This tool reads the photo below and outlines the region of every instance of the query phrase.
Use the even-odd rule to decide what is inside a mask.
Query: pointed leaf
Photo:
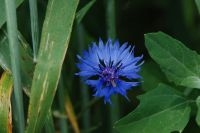
[[[92,6],[96,1],[97,0],[92,0],[81,9],[76,13],[76,17],[77,23],[78,25],[82,20],[86,14]]]
[[[150,33],[145,35],[145,44],[151,57],[158,63],[166,75],[169,80],[172,81],[178,85],[180,85],[191,88],[200,88],[200,56],[196,52],[191,50],[185,46],[184,45],[184,44],[177,40],[171,37],[166,34],[161,32],[156,32],[158,33]]]
[[[158,84],[162,82],[162,83],[166,83],[167,80],[165,76],[162,72],[158,65],[153,61],[145,61],[145,62],[142,67],[141,72],[141,76],[144,77],[143,80],[142,84],[142,88],[146,91],[153,89],[158,86]]]
[[[200,96],[198,96],[196,100],[197,108],[198,108],[197,112],[196,121],[199,126],[200,126]]]
[[[143,95],[139,96],[140,102],[139,106],[132,112],[131,113],[120,120],[115,124],[115,128],[121,133],[155,133],[159,131],[159,133],[169,133],[173,131],[177,131],[182,132],[187,123],[189,119],[190,114],[190,110],[189,101],[188,101],[172,88],[166,85],[162,84],[160,84],[157,88],[150,91]]]
[[[195,0],[196,5],[199,13],[200,15],[200,0]]]
[[[12,89],[13,85],[13,81],[11,76],[8,72],[4,72],[1,78],[0,83],[0,121],[1,119],[0,124],[0,133],[11,133],[12,131],[12,123],[11,106],[11,101],[10,103]]]
[[[73,22],[75,17],[76,9],[78,4],[78,0],[50,0],[47,7],[47,11],[43,27],[41,41],[38,58],[34,74],[31,90],[30,102],[28,116],[28,122],[27,133],[34,133],[32,132],[39,133],[44,125],[44,121],[47,116],[47,110],[49,110],[53,101],[60,75],[62,66],[64,59],[68,46],[71,33],[72,29]]]

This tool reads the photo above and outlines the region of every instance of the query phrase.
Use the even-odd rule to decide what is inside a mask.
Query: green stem
[[[63,77],[61,73],[60,81],[59,81],[58,96],[59,107],[60,111],[62,114],[65,113],[66,113],[65,108],[65,97],[64,92],[65,94],[64,89]],[[68,126],[66,118],[61,118],[59,119],[60,131],[62,133],[68,133]]]
[[[117,38],[116,37],[116,25],[115,20],[116,22],[115,7],[115,0],[106,0],[107,4],[106,2],[106,15],[107,29],[107,36],[113,39]]]
[[[115,39],[116,37],[116,25],[115,21],[116,23],[115,7],[115,0],[106,0],[106,14],[107,30],[107,36],[110,38]],[[112,127],[113,127],[114,122],[118,120],[119,118],[120,110],[119,103],[117,95],[115,95],[112,99],[112,105],[110,107],[110,132],[113,133],[115,132]]]
[[[38,50],[39,44],[39,32],[38,21],[38,17],[37,4],[37,0],[29,0],[30,13],[31,23],[31,28],[32,40],[33,50],[34,62],[36,62]]]
[[[84,47],[84,43],[82,42],[86,42],[84,40],[84,33],[85,35],[83,27],[81,23],[80,23],[78,24],[77,25],[77,35],[79,47],[78,46],[78,50],[79,54],[82,50],[83,52]],[[81,92],[82,103],[81,106],[82,104],[81,108],[84,109],[87,105],[88,102],[89,104],[89,96],[88,87],[82,84],[80,84]],[[89,129],[90,127],[90,119],[89,108],[87,111],[83,112],[82,117],[83,130],[84,129]]]
[[[11,61],[11,67],[14,83],[14,93],[16,109],[17,118],[17,122],[15,123],[18,128],[18,132],[21,133],[25,132],[24,131],[24,116],[23,99],[22,88],[21,84],[20,67],[19,49],[19,45],[17,37],[18,33],[17,28],[17,22],[15,0],[5,0],[6,13],[7,17],[7,27],[8,33],[9,45]]]

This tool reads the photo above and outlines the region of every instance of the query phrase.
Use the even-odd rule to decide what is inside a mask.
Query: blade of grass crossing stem
[[[116,25],[115,21],[116,17],[115,12],[115,0],[107,0],[106,3],[106,13],[107,29],[107,36],[110,38],[115,39],[116,35]],[[118,120],[119,118],[119,112],[120,106],[119,108],[119,103],[117,95],[114,95],[116,96],[112,98],[112,103],[113,103],[111,107],[110,105],[110,131],[111,133],[115,133],[114,128],[113,130],[113,126],[114,122]]]
[[[58,99],[59,107],[61,114],[64,114],[65,112],[65,97],[64,93],[65,95],[64,88],[63,78],[62,73],[60,79],[59,83],[58,94]],[[59,122],[60,130],[61,133],[68,133],[68,126],[66,118],[59,118]]]
[[[7,28],[8,32],[9,46],[11,61],[11,67],[14,83],[14,92],[16,108],[18,110],[15,110],[18,116],[17,122],[15,124],[17,125],[19,133],[23,133],[24,131],[24,118],[23,99],[21,83],[20,66],[19,50],[19,46],[17,36],[18,35],[17,26],[16,10],[15,1],[13,0],[5,0],[6,13],[7,19]]]
[[[50,0],[47,7],[47,11],[43,27],[41,40],[40,47],[37,59],[37,63],[35,68],[31,91],[29,108],[28,117],[28,124],[26,132],[29,133],[39,133],[44,125],[44,121],[47,116],[47,112],[50,108],[54,98],[58,83],[64,58],[67,50],[74,20],[77,7],[78,3],[78,0]]]
[[[36,62],[37,55],[38,51],[39,39],[39,34],[38,19],[38,15],[37,4],[37,0],[29,0],[30,13],[31,21],[31,28],[32,40],[33,50],[33,54],[34,62]]]
[[[1,119],[0,126],[0,133],[12,133],[12,123],[11,106],[11,101],[10,103],[12,89],[13,83],[13,81],[11,76],[8,72],[4,72],[1,78],[0,83],[0,121]]]

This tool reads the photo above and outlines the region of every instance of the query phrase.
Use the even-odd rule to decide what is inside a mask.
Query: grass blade
[[[96,1],[97,0],[92,0],[81,9],[76,13],[76,19],[78,25],[82,20],[86,14],[92,6]]]
[[[0,29],[6,21],[6,15],[5,4],[5,0],[0,0],[0,4],[1,2],[0,7],[0,17],[1,15],[0,20]],[[24,0],[16,0],[16,6],[18,7],[23,1]]]
[[[31,32],[32,38],[33,52],[34,62],[36,62],[37,54],[38,54],[39,36],[39,32],[38,19],[38,15],[37,4],[37,0],[29,0],[30,13],[31,21]]]
[[[53,119],[51,111],[49,111],[49,112],[46,119],[45,124],[45,132],[48,133],[57,133],[55,131]]]
[[[24,116],[23,101],[22,88],[21,83],[20,66],[19,49],[19,45],[17,37],[18,33],[17,28],[17,22],[15,1],[11,0],[6,0],[5,2],[7,21],[7,27],[8,33],[9,45],[11,61],[11,67],[14,83],[14,92],[16,108],[17,109],[16,112],[18,114],[18,118],[16,124],[18,128],[18,132],[21,133],[25,132],[24,131]]]
[[[57,87],[61,71],[62,66],[67,49],[72,29],[73,22],[75,17],[76,9],[78,4],[78,0],[50,0],[48,4],[46,16],[43,28],[40,46],[37,62],[34,74],[33,81],[31,89],[30,104],[29,103],[28,122],[27,133],[32,133],[34,132],[39,133],[44,125],[44,121],[47,116],[46,112],[50,109]]]
[[[11,133],[12,131],[12,120],[11,115],[12,117],[11,112],[11,101],[10,103],[11,94],[12,90],[13,82],[11,75],[7,72],[4,72],[1,78],[0,83],[0,121],[1,119],[0,126],[0,133]]]

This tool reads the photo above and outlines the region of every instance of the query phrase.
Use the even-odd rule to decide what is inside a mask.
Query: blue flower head
[[[94,96],[99,97],[104,97],[104,102],[107,103],[105,102],[111,103],[110,98],[111,94],[120,94],[126,98],[127,98],[128,100],[126,91],[130,89],[133,87],[138,85],[140,83],[136,80],[142,77],[137,73],[140,71],[140,67],[143,63],[142,59],[143,57],[144,56],[136,57],[134,55],[134,47],[132,47],[126,43],[124,43],[121,47],[119,41],[115,41],[114,44],[111,39],[108,39],[108,40],[105,45],[100,38],[98,43],[99,44],[93,43],[91,47],[89,47],[88,51],[84,51],[82,57],[78,55],[77,56],[80,62],[76,64],[79,69],[81,71],[75,74],[78,75],[84,79],[86,84],[90,85],[94,90]]]

